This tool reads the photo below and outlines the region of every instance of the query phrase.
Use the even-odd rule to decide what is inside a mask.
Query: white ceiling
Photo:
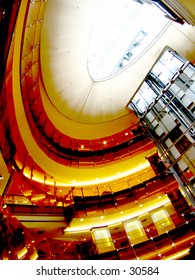
[[[138,87],[141,81],[145,76],[159,53],[163,50],[161,45],[151,50],[149,59],[146,64],[144,59],[139,61],[129,68],[113,78],[99,82],[94,82],[90,77],[87,66],[87,57],[90,34],[92,30],[94,22],[97,12],[103,1],[101,0],[66,1],[62,0],[49,0],[47,6],[46,13],[44,18],[41,42],[41,61],[42,73],[47,92],[50,99],[56,108],[65,116],[69,119],[81,123],[97,123],[110,121],[125,116],[129,112],[124,108],[132,95]],[[108,12],[108,21],[109,19],[109,10]]]

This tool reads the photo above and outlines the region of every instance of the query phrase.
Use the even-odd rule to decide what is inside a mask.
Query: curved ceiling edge
[[[90,124],[77,122],[73,120],[66,118],[58,111],[56,109],[50,101],[45,93],[43,89],[43,85],[39,82],[41,96],[44,108],[47,115],[50,120],[57,129],[68,136],[73,138],[80,139],[88,140],[106,137],[111,135],[116,134],[122,131],[135,126],[138,120],[137,117],[133,111],[127,111],[126,109],[126,114],[114,120],[106,121],[108,122]]]

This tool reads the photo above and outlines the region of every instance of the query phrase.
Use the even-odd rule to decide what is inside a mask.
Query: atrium
[[[0,260],[164,260],[195,259],[195,55],[195,5],[193,0],[49,0],[0,0],[0,28],[1,32],[0,49],[0,207]]]

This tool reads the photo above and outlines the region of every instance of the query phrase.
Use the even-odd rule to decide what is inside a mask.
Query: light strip
[[[130,169],[123,172],[121,170],[120,174],[119,172],[115,175],[110,176],[103,178],[100,179],[100,178],[92,180],[79,182],[75,181],[67,184],[62,182],[59,182],[57,183],[59,187],[73,186],[73,185],[77,187],[77,186],[81,187],[82,186],[88,186],[106,183],[124,178],[137,173],[151,166],[147,160],[146,162],[142,163],[138,166],[133,168],[128,168]],[[38,182],[42,184],[45,184],[44,179],[41,179],[35,176],[34,175],[32,179],[30,172],[24,171],[24,176],[29,179],[31,179],[36,182]],[[48,181],[47,179],[46,185],[54,186],[54,182],[52,181]],[[127,161],[126,164],[128,164]]]

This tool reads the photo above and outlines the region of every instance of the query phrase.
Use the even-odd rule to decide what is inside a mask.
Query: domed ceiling
[[[137,74],[144,77],[148,68],[143,69],[138,61],[139,66],[133,65],[125,71],[118,71],[118,75],[113,75],[111,70],[104,76],[104,72],[115,67],[128,48],[133,52],[133,43],[138,48],[144,44],[150,45],[152,40],[157,38],[168,25],[168,21],[159,9],[151,10],[151,5],[143,5],[137,2],[131,0],[113,1],[76,1],[68,1],[59,0],[48,2],[44,18],[41,36],[41,68],[45,87],[49,98],[58,111],[68,119],[81,123],[88,123],[92,124],[112,121],[129,115],[125,107],[133,93],[139,85],[141,79],[136,79]],[[148,39],[151,30],[155,30],[151,40]],[[96,79],[92,67],[103,74],[96,72]],[[154,22],[157,26],[156,30],[154,27]],[[158,24],[155,23],[158,17]],[[146,34],[145,37],[141,33]]]

